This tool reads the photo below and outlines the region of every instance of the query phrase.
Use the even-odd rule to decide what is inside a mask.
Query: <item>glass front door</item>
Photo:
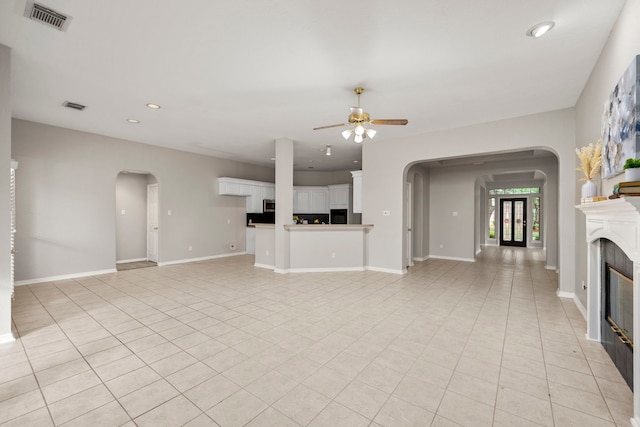
[[[508,246],[517,246],[526,247],[526,198],[500,199],[500,225],[501,229],[500,236],[500,244]]]

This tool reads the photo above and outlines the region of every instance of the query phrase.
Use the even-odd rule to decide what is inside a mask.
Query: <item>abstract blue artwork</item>
[[[607,178],[623,173],[623,166],[627,158],[640,158],[640,106],[638,102],[640,98],[640,57],[638,54],[627,69],[614,88],[605,104],[602,120],[602,162],[603,170],[602,177]]]

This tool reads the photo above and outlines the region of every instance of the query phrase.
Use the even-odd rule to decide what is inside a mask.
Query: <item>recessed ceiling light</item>
[[[127,122],[131,123],[136,124],[140,123],[140,121],[135,119],[127,119]]]
[[[536,38],[540,37],[545,34],[553,28],[555,24],[553,21],[548,21],[537,24],[532,27],[526,32],[527,36]]]
[[[145,105],[149,108],[154,109],[160,109],[161,107],[160,105],[152,103],[148,103]]]

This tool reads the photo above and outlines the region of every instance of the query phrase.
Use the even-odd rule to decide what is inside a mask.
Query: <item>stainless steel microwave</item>
[[[263,199],[263,213],[274,212],[275,212],[275,200],[271,199]]]

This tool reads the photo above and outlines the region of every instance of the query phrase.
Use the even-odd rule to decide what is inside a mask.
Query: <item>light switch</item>
[[[383,210],[382,213],[383,216],[390,216],[390,211],[388,210]]]
[[[168,210],[167,213],[168,216],[171,216],[172,215],[172,211],[170,210]]]
[[[454,211],[453,214],[454,218],[456,216],[458,216],[458,212],[456,211]]]
[[[126,213],[126,212],[123,208],[121,211],[121,215],[125,215]]]

